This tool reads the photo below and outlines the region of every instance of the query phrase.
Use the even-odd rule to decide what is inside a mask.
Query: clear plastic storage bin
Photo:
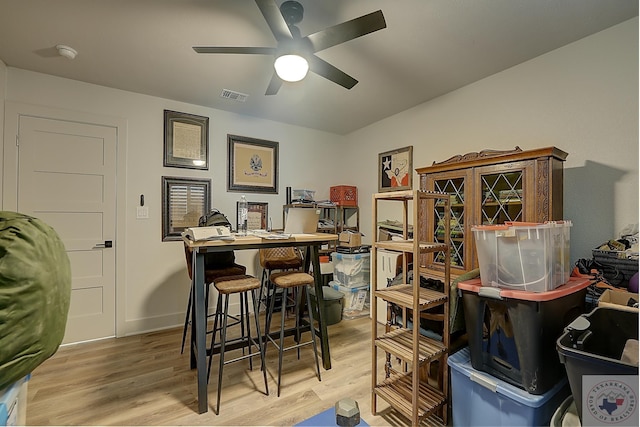
[[[303,189],[293,189],[292,192],[292,199],[295,200],[299,200],[314,201],[315,194],[315,190]]]
[[[340,282],[337,284],[347,287],[359,287],[370,284],[370,253],[347,254],[343,253],[333,252],[331,256],[334,268],[333,277],[335,281]]]
[[[512,222],[501,225],[471,227],[475,237],[482,286],[506,288],[534,292],[544,292],[552,290],[567,282],[571,273],[570,252],[570,233],[571,221],[558,221],[541,224]]]
[[[341,286],[337,281],[332,281],[328,284],[335,290],[338,291],[344,295],[343,302],[343,317],[349,319],[363,316],[369,314],[370,300],[370,292],[368,284],[360,287],[349,287]]]

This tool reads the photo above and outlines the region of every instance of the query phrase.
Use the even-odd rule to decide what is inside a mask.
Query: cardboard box
[[[639,301],[639,293],[632,293],[624,291],[615,291],[610,289],[606,289],[600,297],[598,301],[598,307],[606,307],[626,311],[639,312],[638,308],[627,306],[627,303],[631,297],[636,301]]]
[[[338,246],[345,247],[361,247],[361,234],[357,232],[344,231],[340,233]]]
[[[388,230],[387,230],[380,228],[379,231],[378,237],[378,241],[388,241],[392,239],[391,236],[391,235]]]

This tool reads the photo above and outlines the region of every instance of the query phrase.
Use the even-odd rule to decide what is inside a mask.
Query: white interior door
[[[18,211],[39,218],[55,229],[63,241],[70,259],[72,272],[72,285],[71,302],[64,343],[68,343],[115,336],[115,284],[116,158],[117,133],[114,127],[27,116],[20,116],[18,138]]]

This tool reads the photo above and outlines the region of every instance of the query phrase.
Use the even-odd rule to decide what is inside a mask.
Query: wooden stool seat
[[[307,273],[301,272],[288,272],[283,272],[273,273],[270,277],[271,282],[275,284],[277,287],[284,288],[289,288],[301,286],[306,285],[314,285],[314,277]]]
[[[214,282],[214,285],[220,294],[228,294],[239,293],[257,289],[260,288],[261,284],[260,280],[252,276],[246,275],[238,275],[234,276],[221,277]]]

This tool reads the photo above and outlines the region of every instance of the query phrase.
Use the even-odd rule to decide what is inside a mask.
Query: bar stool
[[[281,305],[281,316],[280,335],[278,344],[270,335],[270,326],[275,304],[276,291],[272,292],[270,304],[266,319],[266,331],[265,354],[268,341],[270,341],[279,349],[278,382],[278,398],[280,395],[280,391],[282,364],[284,351],[293,349],[297,349],[297,355],[300,360],[300,347],[312,343],[318,380],[321,381],[319,364],[314,327],[313,312],[308,290],[308,286],[314,284],[314,278],[309,274],[297,271],[287,271],[274,273],[270,275],[270,281],[278,288],[282,289],[283,296],[282,301],[286,301],[288,290],[298,288],[296,304],[295,305],[295,335],[297,344],[284,348],[286,303]],[[302,291],[304,291],[309,317],[311,340],[306,342],[301,342],[301,332],[300,328]]]
[[[220,266],[215,266],[215,268],[205,266],[205,281],[206,285],[205,300],[205,311],[207,314],[207,319],[211,317],[208,311],[209,294],[210,288],[214,281],[222,277],[229,276],[244,275],[246,272],[246,267],[242,265],[236,264],[235,262],[228,265]],[[181,348],[181,354],[183,353],[188,327],[191,322],[190,319],[193,294],[193,289],[190,287],[188,302],[184,324]],[[184,248],[188,274],[190,280],[192,280],[193,275],[192,268],[192,259],[193,255],[191,250],[185,242]],[[211,334],[213,330],[207,330],[207,334]]]
[[[260,289],[260,297],[259,304],[263,303],[263,291],[264,293],[264,302],[265,310],[267,310],[270,299],[271,293],[275,291],[269,279],[270,275],[276,270],[284,271],[291,270],[299,270],[303,265],[303,260],[299,249],[292,247],[277,247],[273,248],[264,248],[259,250],[259,259],[262,270],[262,285]]]
[[[219,293],[214,321],[213,336],[209,350],[210,354],[207,378],[210,376],[212,360],[216,343],[217,332],[221,331],[220,340],[216,414],[219,414],[221,394],[223,370],[224,365],[249,358],[250,371],[253,369],[252,360],[254,356],[259,355],[265,384],[265,395],[269,394],[267,381],[265,361],[265,349],[262,342],[262,336],[260,328],[257,300],[255,291],[260,288],[260,280],[248,275],[239,275],[218,278],[213,284]],[[241,336],[227,341],[228,318],[238,318],[241,328]],[[234,343],[242,343],[242,355],[230,360],[225,361],[226,346]],[[229,297],[234,294],[239,294],[240,302],[240,315],[231,317],[228,312],[229,306]],[[254,317],[257,339],[251,336],[250,319],[248,299],[249,291],[251,295],[254,309]],[[244,341],[248,350],[246,355],[244,351]],[[257,351],[252,352],[252,347],[257,345]],[[222,326],[218,328],[218,321],[222,322]]]

